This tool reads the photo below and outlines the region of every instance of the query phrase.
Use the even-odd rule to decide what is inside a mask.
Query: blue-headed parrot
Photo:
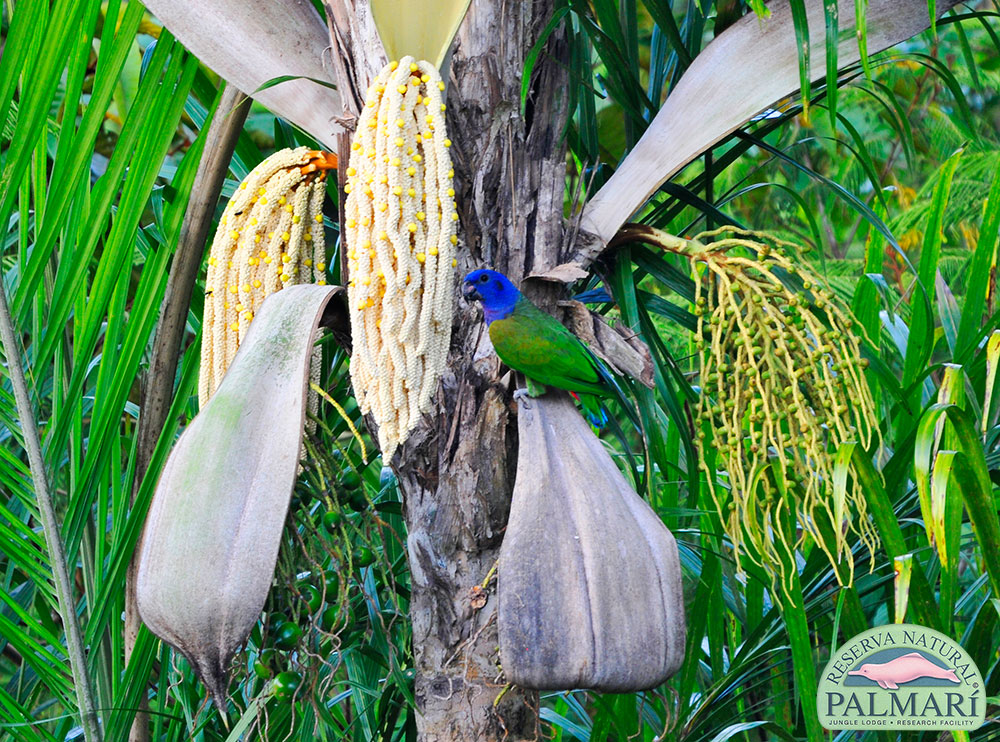
[[[509,367],[524,374],[529,397],[541,396],[549,386],[569,391],[578,398],[587,417],[594,426],[601,427],[607,422],[607,416],[598,398],[612,394],[615,382],[606,368],[583,343],[556,319],[538,309],[501,273],[486,268],[470,272],[464,279],[462,294],[468,300],[478,300],[482,304],[490,338],[498,356]]]

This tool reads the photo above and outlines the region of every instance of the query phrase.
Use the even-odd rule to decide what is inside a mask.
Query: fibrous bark
[[[478,589],[495,567],[508,515],[516,461],[516,428],[510,406],[510,389],[499,380],[500,363],[484,343],[482,319],[470,309],[460,305],[455,317],[449,366],[440,386],[438,412],[424,420],[393,460],[404,497],[412,584],[412,612],[419,735],[425,741],[523,739],[537,736],[537,695],[514,688],[500,696],[505,684],[499,665],[494,580],[482,594]],[[564,132],[567,113],[565,68],[557,62],[566,49],[557,33],[536,66],[529,101],[523,114],[519,103],[524,59],[553,13],[551,1],[516,3],[474,0],[458,35],[447,80],[448,127],[451,139],[460,222],[459,276],[485,264],[504,272],[518,283],[529,273],[556,266],[562,257],[565,162]],[[341,85],[347,109],[352,108],[347,89],[364,91],[367,82],[358,71],[379,69],[381,56],[360,42],[367,35],[364,3],[344,2],[330,8],[334,39],[351,58],[350,79]],[[351,27],[350,18],[356,12],[364,23]]]

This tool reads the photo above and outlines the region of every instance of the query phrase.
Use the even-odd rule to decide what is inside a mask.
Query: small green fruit
[[[343,473],[340,481],[344,488],[350,491],[356,490],[361,487],[361,479],[359,474],[353,469],[349,469]]]
[[[302,678],[299,672],[292,671],[285,671],[277,675],[274,679],[272,686],[274,691],[274,695],[278,700],[286,703],[292,700],[295,694],[300,687],[302,682]]]
[[[288,617],[283,612],[277,611],[269,614],[269,622],[272,627],[277,627],[288,621]]]
[[[369,505],[369,503],[362,490],[358,489],[349,493],[348,505],[356,512],[361,512],[367,509]]]
[[[255,675],[262,680],[266,680],[273,675],[272,665],[275,653],[274,649],[266,649],[261,651],[253,667]]]
[[[320,621],[320,625],[323,631],[332,633],[340,628],[346,623],[342,618],[342,612],[339,604],[334,604],[328,606],[322,613]]]
[[[322,521],[324,529],[329,533],[333,534],[337,532],[339,526],[343,519],[343,515],[339,510],[335,511],[331,510],[324,514]]]
[[[306,584],[300,587],[301,595],[309,607],[309,611],[311,614],[316,612],[322,604],[322,596],[321,591],[311,584]]]
[[[276,648],[283,650],[289,650],[295,648],[303,633],[300,627],[296,624],[290,621],[286,621],[278,627],[275,637],[274,644]]]

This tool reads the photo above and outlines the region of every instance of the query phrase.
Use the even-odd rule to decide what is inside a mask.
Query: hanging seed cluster
[[[873,401],[863,373],[865,366],[847,308],[791,259],[798,247],[776,239],[727,227],[694,238],[700,249],[689,254],[697,275],[695,299],[703,389],[698,408],[699,421],[714,431],[716,453],[729,478],[728,503],[717,485],[701,445],[701,461],[726,530],[738,555],[743,552],[780,573],[780,565],[809,532],[835,565],[848,549],[843,526],[847,524],[874,554],[878,538],[866,514],[866,500],[855,480],[839,495],[834,483],[835,453],[841,442],[856,441],[867,448],[878,433]],[[803,534],[789,544],[777,519],[793,516]],[[728,232],[738,235],[702,246],[699,241]]]
[[[348,289],[353,345],[350,371],[361,412],[374,415],[384,459],[389,460],[423,413],[428,412],[448,353],[453,306],[457,214],[442,92],[445,88],[434,65],[407,57],[384,67],[371,85],[352,144],[346,191],[345,228],[349,274]]]
[[[219,385],[263,300],[272,293],[288,285],[309,282],[325,285],[325,252],[322,210],[326,170],[337,166],[333,155],[301,147],[281,150],[262,161],[243,181],[225,209],[213,241],[208,262],[199,390],[199,402],[203,407]]]

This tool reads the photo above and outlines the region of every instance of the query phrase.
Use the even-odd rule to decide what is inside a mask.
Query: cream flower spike
[[[458,218],[442,96],[444,85],[435,65],[405,57],[387,65],[371,83],[352,143],[347,177],[344,233],[347,247],[348,293],[353,342],[351,377],[362,413],[372,413],[377,425],[384,460],[388,461],[416,424],[421,414],[428,412],[448,354],[452,319]]]
[[[336,155],[301,147],[278,151],[259,164],[240,185],[225,209],[213,241],[208,262],[199,387],[199,404],[203,407],[219,385],[262,302],[269,295],[287,286],[302,283],[325,284],[325,248],[322,211],[326,171],[337,166]]]

